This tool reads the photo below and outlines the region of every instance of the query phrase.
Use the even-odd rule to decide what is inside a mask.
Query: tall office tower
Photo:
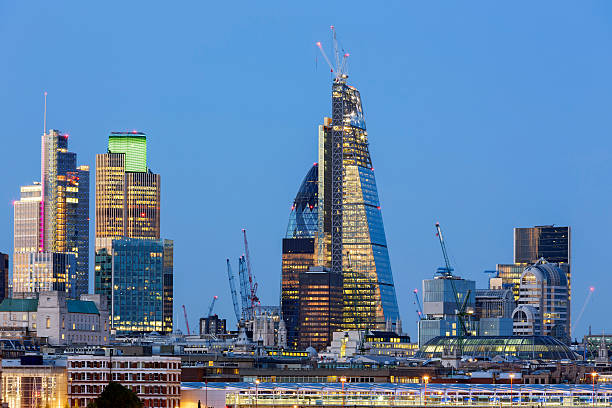
[[[318,182],[319,220],[317,250],[318,266],[330,266],[332,271],[343,275],[343,329],[385,329],[387,321],[398,322],[400,318],[378,196],[362,105],[359,91],[346,83],[346,75],[337,75],[332,86],[332,120],[327,119],[319,129],[319,167]]]
[[[334,332],[340,329],[342,320],[342,278],[340,274],[323,267],[312,267],[305,271],[300,271],[299,276],[299,347],[304,349],[310,346],[318,350],[322,350],[331,343]]]
[[[112,282],[112,285],[102,285],[96,288],[96,292],[107,297],[111,310],[111,328],[118,333],[147,332],[153,331],[167,333],[172,331],[172,320],[165,320],[168,307],[168,300],[164,297],[165,287],[164,283],[172,269],[172,256],[173,242],[169,240],[159,240],[127,238],[112,240],[111,256],[103,255],[104,248],[98,250],[96,262],[96,282]]]
[[[44,252],[15,252],[13,262],[13,293],[52,291],[67,291],[70,297],[75,297],[74,286],[70,286],[73,282],[69,281],[70,276],[73,275],[76,268],[76,256],[72,253],[63,253],[46,251]]]
[[[160,204],[161,176],[148,170],[146,160],[146,134],[138,132],[112,132],[109,138],[108,153],[96,155],[96,250],[103,248],[110,249],[112,239],[123,237],[133,238],[160,239]]]
[[[38,250],[56,253],[73,253],[77,261],[76,267],[71,271],[72,275],[68,277],[67,287],[71,296],[77,296],[88,293],[89,278],[89,170],[88,166],[76,166],[76,154],[68,151],[68,135],[61,133],[57,130],[51,130],[42,136],[41,174],[42,186],[41,191],[42,203],[41,214],[42,226],[41,235],[43,246]]]
[[[9,296],[9,258],[8,254],[0,253],[0,302]]]
[[[172,333],[173,327],[173,258],[174,240],[163,240],[163,312],[162,319],[163,317],[162,332],[167,333]]]
[[[281,288],[281,312],[287,332],[287,344],[295,349],[298,345],[299,332],[300,288],[300,273],[306,271],[315,264],[315,240],[317,235],[318,215],[318,199],[317,195],[318,187],[318,167],[316,163],[310,169],[301,184],[292,206],[287,231],[285,237],[282,241],[282,265]]]
[[[546,335],[555,337],[568,344],[570,340],[569,287],[566,273],[559,268],[556,263],[547,263],[543,258],[534,264],[526,267],[521,277],[520,288],[520,294],[517,308],[513,311],[514,335]]]
[[[551,263],[556,263],[561,270],[566,274],[567,280],[569,302],[567,311],[568,315],[568,322],[571,322],[571,230],[570,226],[562,227],[552,225],[538,226],[526,228],[514,228],[514,260],[515,264],[529,265],[537,263],[542,258]]]
[[[42,211],[42,186],[39,182],[31,185],[21,187],[21,195],[20,200],[14,202],[14,252],[36,252],[43,251],[44,244],[43,231],[43,221],[41,217]]]

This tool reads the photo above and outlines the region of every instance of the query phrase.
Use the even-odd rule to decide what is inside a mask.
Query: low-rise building
[[[79,300],[73,299],[67,299],[67,293],[59,291],[33,293],[31,298],[23,299],[8,298],[0,303],[0,335],[5,338],[25,338],[36,337],[51,345],[83,344],[96,345],[103,345],[109,343],[109,317],[107,304],[105,296],[86,294],[81,296]]]
[[[15,408],[64,407],[66,403],[67,380],[66,375],[66,358],[57,358],[44,360],[42,356],[36,355],[32,356],[24,356],[19,359],[2,359],[1,378],[1,402],[8,404],[8,408]]]
[[[79,355],[67,357],[68,388],[68,402],[70,407],[84,407],[99,396],[110,380],[120,383],[135,392],[143,403],[144,407],[178,408],[180,401],[181,371],[181,358],[164,356],[114,356]]]

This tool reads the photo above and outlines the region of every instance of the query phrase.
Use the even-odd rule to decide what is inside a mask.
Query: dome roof
[[[521,281],[524,276],[529,273],[533,274],[539,282],[543,282],[549,286],[567,286],[567,276],[555,263],[547,263],[541,259],[537,264],[526,267],[521,277]]]
[[[292,206],[286,236],[286,238],[312,238],[316,236],[318,225],[318,166],[316,162],[310,169],[303,180],[297,193]]]
[[[511,356],[521,359],[534,359],[555,360],[568,359],[573,360],[577,358],[572,350],[560,341],[550,336],[518,336],[469,336],[461,338],[463,355],[479,356],[492,358],[498,355]],[[417,353],[415,358],[432,358],[441,357],[445,347],[457,347],[459,339],[455,337],[438,336],[423,345]]]

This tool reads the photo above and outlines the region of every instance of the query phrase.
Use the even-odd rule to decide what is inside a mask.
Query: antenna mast
[[[47,107],[47,93],[45,90],[44,95],[44,116],[43,135],[47,134],[46,133],[46,125]]]

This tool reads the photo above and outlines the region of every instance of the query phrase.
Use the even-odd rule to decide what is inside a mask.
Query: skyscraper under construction
[[[292,208],[288,233],[283,241],[283,260],[281,305],[288,332],[288,342],[291,343],[291,333],[299,334],[300,311],[298,270],[308,269],[313,266],[327,268],[329,272],[341,275],[343,308],[340,329],[383,329],[399,322],[399,313],[372,161],[369,152],[368,138],[360,94],[357,89],[347,84],[347,75],[340,69],[333,80],[332,89],[332,118],[326,118],[319,128],[319,155],[318,166],[313,167],[304,181]],[[308,180],[313,182],[316,168],[316,191],[309,191],[317,200],[304,200]],[[291,245],[291,240],[302,240],[304,245]],[[312,223],[316,215],[316,230]],[[311,256],[307,256],[304,251],[310,252]]]

